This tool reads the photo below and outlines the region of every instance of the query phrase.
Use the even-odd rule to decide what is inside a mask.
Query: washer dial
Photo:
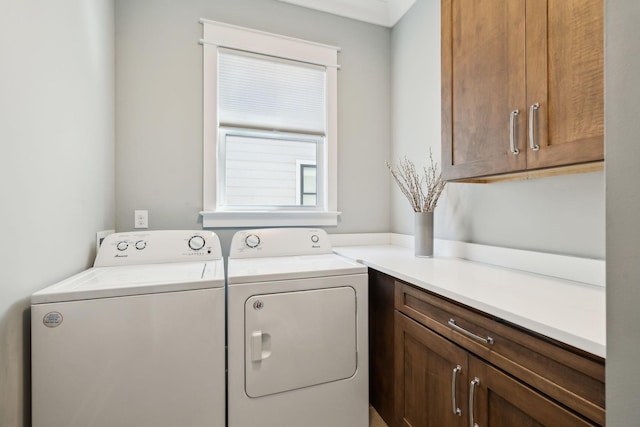
[[[116,246],[119,251],[123,251],[127,249],[128,247],[128,242],[126,241],[119,241]]]
[[[196,251],[202,249],[205,245],[205,240],[202,236],[196,235],[190,238],[188,242],[189,248]]]
[[[251,234],[245,237],[245,243],[247,247],[251,248],[255,248],[260,245],[260,240],[259,236],[254,234]]]

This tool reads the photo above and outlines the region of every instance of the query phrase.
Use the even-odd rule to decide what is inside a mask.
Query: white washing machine
[[[327,234],[322,229],[289,229],[242,230],[233,236],[227,268],[228,386],[228,427],[368,427],[368,284],[366,267],[333,253]]]
[[[32,419],[34,427],[126,427],[225,426],[225,320],[224,269],[218,236],[211,232],[201,231],[148,231],[112,234],[105,239],[97,255],[94,267],[36,293],[31,296],[32,360]]]

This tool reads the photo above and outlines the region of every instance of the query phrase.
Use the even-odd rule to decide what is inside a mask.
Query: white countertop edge
[[[434,239],[434,252],[436,256],[452,257],[548,276],[604,287],[606,283],[606,265],[605,260],[578,257],[485,245],[442,239]],[[371,246],[392,245],[413,249],[413,236],[394,233],[358,233],[354,234],[329,234],[333,247],[354,246]]]
[[[401,272],[390,269],[382,265],[364,260],[358,261],[371,268],[406,282],[481,311],[548,337],[583,350],[606,359],[606,345],[575,335],[569,333],[557,327],[552,327],[546,324],[539,323],[532,319],[524,317],[510,311],[494,306],[486,304],[451,291],[406,275]]]
[[[453,257],[415,258],[413,252],[405,247],[394,245],[375,245],[371,246],[337,247],[333,251],[358,261],[371,268],[423,289],[489,314],[534,332],[606,359],[606,324],[605,291],[603,287],[528,272],[524,272]],[[548,300],[545,306],[545,295],[552,296],[555,291],[557,299]],[[514,283],[514,293],[504,291],[510,287]],[[530,303],[523,306],[523,298]]]

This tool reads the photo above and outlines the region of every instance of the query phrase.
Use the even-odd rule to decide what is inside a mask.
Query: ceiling
[[[393,27],[406,12],[417,0],[277,0],[284,2],[325,12],[358,20],[387,27]]]

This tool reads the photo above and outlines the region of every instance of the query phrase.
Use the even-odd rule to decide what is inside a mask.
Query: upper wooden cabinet
[[[604,8],[602,0],[442,0],[442,151],[443,177],[448,180],[460,180],[600,161],[604,159],[604,57],[603,22]]]

